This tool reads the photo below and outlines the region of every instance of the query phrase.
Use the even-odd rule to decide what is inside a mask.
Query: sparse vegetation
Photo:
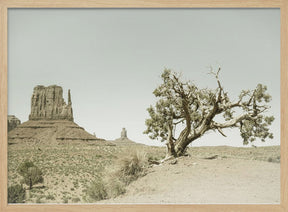
[[[51,194],[49,193],[46,197],[47,200],[55,200],[55,197]]]
[[[25,199],[25,194],[26,192],[22,185],[16,184],[18,185],[15,185],[8,187],[8,203],[24,203]]]
[[[95,180],[94,180],[87,189],[87,194],[92,201],[97,201],[105,199],[108,197],[104,182],[103,181],[103,180],[99,178]]]
[[[270,157],[268,158],[268,162],[276,163],[280,163],[280,156],[276,156],[278,157]]]
[[[41,198],[42,197],[37,197],[36,202],[37,203],[39,204],[42,203]]]
[[[73,199],[72,197],[72,202],[75,203],[77,203],[81,201],[79,197],[74,197]]]
[[[69,199],[66,197],[63,198],[63,203],[68,203]]]
[[[110,198],[114,198],[120,195],[125,193],[126,191],[126,187],[125,189],[126,185],[123,182],[117,179],[114,179],[114,180],[110,182],[107,186],[108,197]]]
[[[145,151],[138,151],[131,154],[129,154],[119,159],[117,163],[117,166],[113,172],[104,179],[97,177],[90,185],[87,189],[86,192],[91,201],[96,201],[105,199],[109,198],[113,198],[122,194],[126,191],[125,187],[133,181],[142,176],[145,175],[145,172],[148,166],[148,160]]]

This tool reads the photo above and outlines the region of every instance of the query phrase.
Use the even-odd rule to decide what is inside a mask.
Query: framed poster
[[[1,211],[87,211],[91,210],[110,211],[168,211],[283,211],[287,210],[287,125],[287,1],[207,1],[163,2],[135,1],[127,2],[77,1],[33,2],[16,0],[12,1],[1,1],[1,106]]]

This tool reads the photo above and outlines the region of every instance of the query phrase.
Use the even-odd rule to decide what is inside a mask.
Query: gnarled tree
[[[157,88],[153,92],[155,96],[159,98],[155,106],[151,106],[147,109],[151,118],[146,120],[147,129],[144,133],[148,134],[151,139],[161,139],[161,141],[166,141],[167,149],[167,156],[179,156],[183,155],[188,145],[203,135],[208,131],[215,131],[226,137],[222,129],[229,128],[239,128],[244,145],[254,141],[258,137],[264,142],[266,138],[272,139],[273,135],[269,130],[269,126],[274,121],[274,116],[265,116],[265,112],[270,108],[267,103],[271,101],[271,97],[267,92],[267,87],[259,83],[254,90],[242,90],[236,102],[231,101],[220,82],[219,77],[220,67],[216,72],[210,71],[215,76],[218,86],[216,89],[201,89],[189,81],[185,81],[181,79],[181,75],[170,70],[165,69],[161,76],[163,83]],[[183,129],[175,139],[175,131],[177,127]],[[219,116],[223,117],[221,122]]]

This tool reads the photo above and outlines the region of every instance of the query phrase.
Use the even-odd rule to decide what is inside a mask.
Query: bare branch
[[[240,122],[244,120],[255,120],[256,118],[257,117],[252,117],[252,114],[243,114],[239,116],[224,123],[220,123],[214,122],[210,123],[212,124],[211,128],[217,128],[215,129],[219,128],[224,129],[222,128],[227,128],[235,126],[235,124]]]
[[[184,121],[185,119],[184,118],[182,119],[177,122],[176,122],[172,124],[176,125]]]
[[[221,129],[222,128],[217,127],[218,132],[222,135],[222,136],[227,137]]]

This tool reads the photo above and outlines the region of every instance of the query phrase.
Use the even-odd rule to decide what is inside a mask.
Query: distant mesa
[[[8,138],[9,142],[28,141],[45,143],[69,141],[96,141],[97,145],[114,145],[112,142],[106,141],[88,133],[81,127],[74,123],[71,96],[70,90],[68,90],[68,102],[67,105],[63,98],[63,92],[62,87],[55,85],[46,87],[41,85],[39,85],[34,88],[31,100],[31,112],[29,116],[29,121],[22,123],[24,124],[19,125],[8,133]]]
[[[8,115],[7,121],[8,131],[8,132],[12,130],[17,127],[17,126],[21,124],[21,121],[14,115]]]
[[[127,137],[127,130],[124,128],[122,128],[121,135],[120,135],[121,137],[117,139],[116,139],[112,142],[117,145],[140,145],[142,145],[131,140]]]

